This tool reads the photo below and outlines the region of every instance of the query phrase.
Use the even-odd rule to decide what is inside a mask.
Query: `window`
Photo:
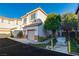
[[[36,13],[35,13],[31,15],[31,21],[33,19],[34,20],[36,16]]]
[[[24,18],[23,24],[24,23],[26,23],[27,19],[28,18]]]

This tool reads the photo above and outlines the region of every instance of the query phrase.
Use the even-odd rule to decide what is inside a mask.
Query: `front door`
[[[34,40],[35,32],[34,30],[28,30],[27,33],[29,41],[30,40]]]

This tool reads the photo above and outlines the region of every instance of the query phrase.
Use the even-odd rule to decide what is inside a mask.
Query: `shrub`
[[[9,36],[13,38],[14,36],[11,30],[11,36]]]
[[[21,31],[17,34],[17,38],[23,38],[24,36],[23,37],[23,32]]]
[[[41,42],[45,41],[47,38],[45,37],[38,37],[38,41]]]
[[[70,32],[70,36],[71,38],[75,38],[75,32]]]
[[[75,39],[71,38],[70,40],[71,46],[71,52],[76,52],[76,51],[78,47],[77,48],[77,44],[75,40]]]
[[[77,38],[79,36],[79,32],[77,32]]]

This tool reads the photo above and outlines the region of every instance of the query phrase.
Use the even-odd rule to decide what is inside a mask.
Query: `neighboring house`
[[[22,19],[22,24],[23,22],[22,29],[23,27],[24,36],[28,39],[33,40],[37,40],[39,36],[40,37],[45,37],[46,35],[45,34],[43,24],[44,26],[44,21],[46,20],[47,14],[40,8],[38,8],[28,13],[21,17]]]
[[[10,35],[10,32],[15,30],[19,29],[20,26],[18,25],[21,25],[22,22],[18,19],[14,19],[5,17],[0,16],[0,38],[7,37],[11,36]]]

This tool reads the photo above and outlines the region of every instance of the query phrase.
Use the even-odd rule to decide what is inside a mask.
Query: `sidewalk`
[[[48,40],[47,40],[43,42],[38,42],[37,40],[33,40],[23,39],[13,38],[9,37],[9,39],[20,42],[26,44],[46,44],[50,41]]]
[[[54,47],[53,51],[62,52],[63,53],[67,53],[68,54],[67,46],[58,46],[60,47],[57,46],[55,47]]]

